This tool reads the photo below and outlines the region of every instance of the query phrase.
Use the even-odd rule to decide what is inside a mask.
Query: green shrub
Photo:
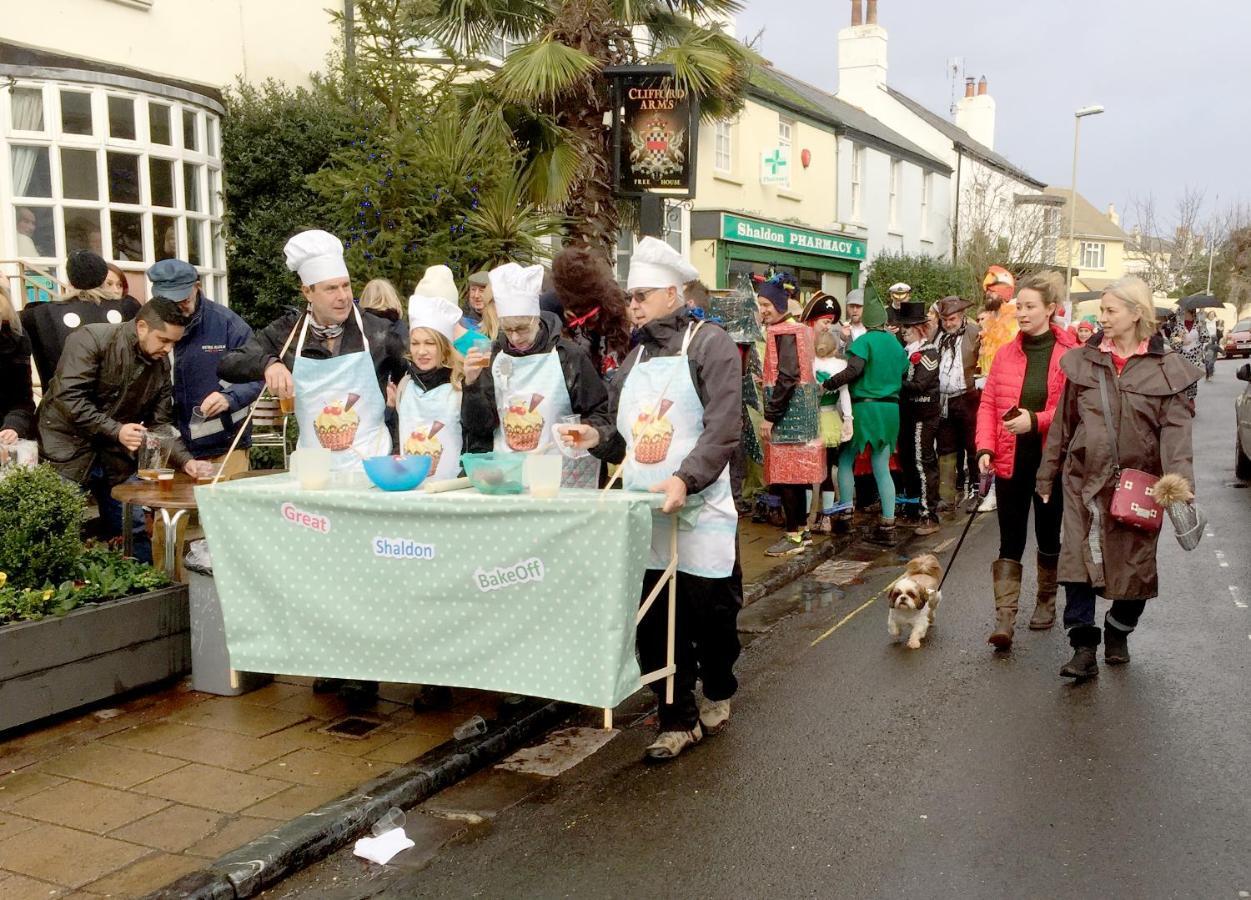
[[[14,588],[38,587],[59,582],[72,574],[82,553],[80,533],[85,501],[76,487],[62,479],[48,465],[31,469],[16,469],[0,480],[0,572],[6,573],[8,585]]]
[[[961,296],[980,305],[981,294],[975,275],[964,265],[951,263],[939,258],[921,254],[916,255],[883,253],[876,257],[869,270],[867,282],[873,284],[881,298],[887,298],[889,286],[900,281],[913,287],[913,300],[924,301],[927,306],[946,296]]]

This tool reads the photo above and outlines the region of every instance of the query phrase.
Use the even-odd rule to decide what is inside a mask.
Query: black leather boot
[[[1100,635],[1099,629],[1093,626],[1076,626],[1070,632],[1070,642],[1074,649],[1074,653],[1070,661],[1063,666],[1059,674],[1063,677],[1084,680],[1098,676],[1097,651]]]
[[[1128,639],[1129,633],[1113,626],[1105,620],[1103,632],[1104,650],[1104,659],[1106,664],[1113,665],[1127,664],[1130,660],[1130,654],[1128,646]]]

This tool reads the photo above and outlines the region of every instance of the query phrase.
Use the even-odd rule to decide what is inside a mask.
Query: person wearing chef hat
[[[572,341],[562,336],[563,322],[559,315],[541,311],[539,300],[545,271],[538,265],[526,267],[510,262],[489,271],[490,284],[500,323],[499,336],[489,349],[474,345],[466,354],[462,424],[466,443],[473,452],[493,446],[496,451],[563,455],[552,428],[576,416],[596,430],[611,430],[607,391],[589,355]],[[562,465],[562,484],[567,487],[598,487],[603,455],[602,449],[586,456],[565,455]]]
[[[646,750],[648,759],[669,760],[727,724],[737,683],[732,669],[740,651],[736,622],[742,599],[741,574],[737,557],[737,513],[730,488],[729,463],[741,436],[741,362],[737,347],[722,327],[692,319],[684,304],[683,286],[696,277],[694,268],[665,242],[649,237],[640,241],[631,260],[626,288],[633,318],[640,323],[639,346],[628,354],[611,386],[609,407],[616,427],[608,435],[584,426],[561,431],[563,439],[602,449],[607,442],[612,462],[623,462],[624,488],[664,494],[664,513],[675,513],[698,495],[700,503],[692,528],[678,531],[676,636],[677,653],[672,704],[665,702],[664,680],[651,683],[659,702],[659,736]],[[636,646],[644,672],[665,666],[668,617],[663,604],[655,604],[639,624]],[[658,515],[654,524],[651,554],[641,593],[646,598],[670,562],[670,521]],[[696,679],[702,679],[704,696],[696,701]]]
[[[432,458],[429,480],[453,479],[459,475],[462,444],[461,412],[463,376],[461,360],[452,348],[453,335],[462,315],[459,307],[445,298],[424,296],[415,293],[409,300],[408,319],[410,332],[407,371],[397,387],[389,389],[389,398],[399,413],[399,453],[406,455],[424,455]]]
[[[292,310],[255,334],[243,347],[226,353],[218,366],[218,376],[229,383],[244,383],[263,378],[270,393],[281,399],[294,398],[300,448],[325,447],[333,452],[332,466],[336,471],[360,470],[362,457],[388,454],[393,442],[384,420],[386,384],[399,381],[405,373],[404,342],[397,325],[376,316],[362,317],[355,304],[341,240],[322,230],[310,230],[296,234],[285,245],[286,266],[298,275],[307,310]]]

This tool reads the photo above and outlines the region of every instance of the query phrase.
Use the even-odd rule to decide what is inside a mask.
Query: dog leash
[[[937,591],[941,591],[947,577],[950,573],[955,560],[958,555],[975,519],[980,512],[982,503],[993,485],[993,474],[989,472],[981,474],[978,492],[973,506],[973,510],[969,517],[953,552],[949,559],[942,578]]]

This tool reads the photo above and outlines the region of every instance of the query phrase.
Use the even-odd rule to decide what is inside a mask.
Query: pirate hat
[[[944,318],[948,316],[963,312],[972,306],[971,301],[955,296],[949,296],[941,299],[934,304],[939,316]]]
[[[810,323],[820,319],[832,318],[834,323],[838,323],[841,319],[841,307],[836,298],[821,291],[816,291],[805,306],[800,316],[800,320],[805,323]]]

